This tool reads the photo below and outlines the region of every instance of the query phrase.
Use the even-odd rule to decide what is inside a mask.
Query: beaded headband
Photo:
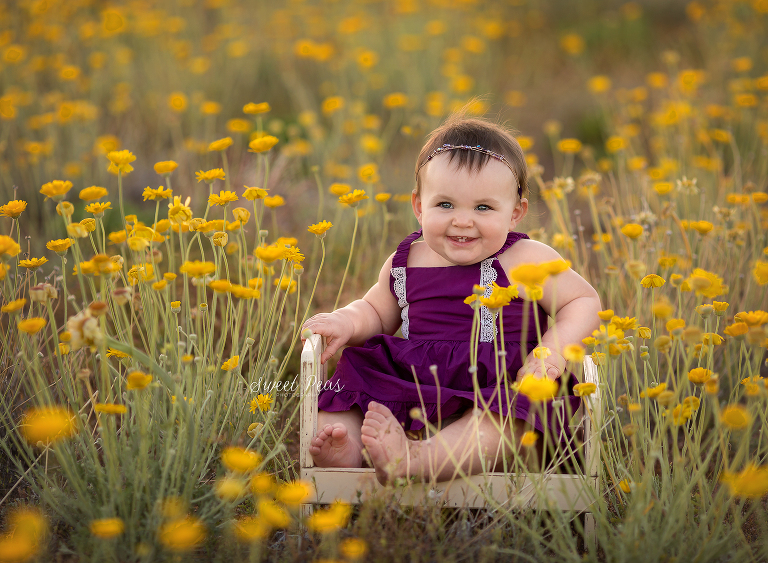
[[[504,163],[510,170],[513,174],[518,185],[518,194],[522,199],[522,187],[519,183],[519,180],[514,169],[505,156],[494,152],[484,148],[479,145],[474,146],[464,145],[459,145],[445,144],[435,149],[432,153],[431,152],[419,167],[416,172],[416,177],[424,166],[436,156],[444,152],[457,149],[464,150],[468,150],[485,154]]]

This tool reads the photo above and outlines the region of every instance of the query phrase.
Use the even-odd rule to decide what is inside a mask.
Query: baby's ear
[[[411,198],[413,211],[419,224],[421,225],[422,208],[422,204],[421,197],[414,191]]]
[[[528,208],[528,201],[526,198],[522,198],[515,207],[513,211],[511,220],[510,225],[510,231],[514,230],[517,224],[521,222],[527,214]]]

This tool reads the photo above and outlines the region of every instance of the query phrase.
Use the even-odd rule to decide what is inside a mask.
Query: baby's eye
[[[489,206],[485,204],[481,204],[477,206],[478,211],[482,211],[490,210],[493,209]]]
[[[452,204],[448,202],[440,202],[439,204],[438,202],[438,207],[445,209],[450,209],[452,208]]]

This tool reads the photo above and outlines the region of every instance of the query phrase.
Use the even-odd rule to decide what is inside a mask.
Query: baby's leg
[[[355,404],[350,411],[330,412],[318,411],[318,431],[315,437],[311,440],[309,450],[317,467],[362,467],[362,452],[361,429],[363,422],[363,415],[361,409]]]
[[[371,457],[380,482],[385,483],[394,478],[415,476],[426,479],[434,478],[438,481],[449,480],[457,474],[457,468],[466,474],[476,474],[483,471],[483,459],[487,470],[503,468],[502,449],[501,416],[490,411],[478,417],[468,410],[459,420],[445,428],[430,439],[421,441],[408,440],[400,425],[386,406],[371,402],[362,427],[362,441]],[[526,428],[523,421],[513,419],[511,425],[508,421],[503,431],[509,442],[518,444]],[[506,449],[507,460],[511,459],[513,453]]]

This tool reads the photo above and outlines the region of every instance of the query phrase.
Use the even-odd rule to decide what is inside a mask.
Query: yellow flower
[[[352,192],[341,196],[338,198],[340,203],[348,205],[352,207],[356,207],[359,202],[368,198],[364,190],[357,189]]]
[[[161,543],[171,550],[179,552],[193,549],[204,540],[206,533],[203,523],[198,519],[190,515],[183,519],[174,519],[162,525],[159,532],[159,536]]]
[[[768,323],[768,312],[757,310],[759,311],[741,312],[737,313],[734,318],[737,321],[746,323],[749,327],[756,326],[761,326],[764,324]]]
[[[144,373],[140,371],[134,371],[127,375],[126,382],[127,380],[126,390],[141,390],[147,387],[151,382],[153,378],[151,375]],[[129,355],[125,354],[125,358]]]
[[[696,268],[690,277],[686,280],[697,295],[706,297],[711,299],[728,292],[728,286],[723,284],[723,279],[713,273],[704,270],[700,268]]]
[[[29,269],[37,269],[48,261],[48,259],[44,257],[40,258],[36,258],[20,260],[19,262],[19,266]]]
[[[249,142],[249,152],[259,153],[266,152],[273,148],[279,141],[278,138],[271,135],[263,135],[265,136],[258,137]]]
[[[612,309],[609,309],[598,312],[598,317],[603,321],[610,321],[615,315],[614,316],[614,312]]]
[[[15,312],[21,309],[26,303],[27,301],[24,297],[19,299],[13,300],[9,302],[4,305],[0,309],[4,313],[10,313]]]
[[[39,193],[45,195],[46,199],[51,198],[60,201],[63,197],[72,187],[72,182],[68,181],[54,180],[43,185]]]
[[[568,154],[574,154],[580,152],[582,148],[582,143],[577,139],[569,138],[565,138],[558,141],[557,146],[557,151]]]
[[[743,322],[735,322],[735,323],[725,328],[724,331],[725,334],[734,338],[745,335],[749,330],[749,326]]]
[[[290,506],[298,506],[304,502],[312,493],[312,486],[310,483],[302,481],[293,481],[295,482],[286,483],[280,486],[276,492],[275,498],[279,501]]]
[[[283,197],[279,195],[269,196],[263,198],[265,207],[274,208],[279,207],[285,205],[285,201]]]
[[[208,145],[208,152],[215,151],[222,151],[226,149],[233,144],[233,139],[230,137],[226,137],[212,142]]]
[[[620,481],[619,486],[622,491],[628,495],[631,491],[631,481],[625,479]]]
[[[222,451],[221,460],[225,467],[231,471],[239,473],[248,473],[254,470],[260,465],[262,458],[258,453],[239,447],[233,446],[229,446]]]
[[[546,377],[539,378],[530,373],[525,375],[519,385],[518,391],[527,396],[531,402],[538,402],[551,400],[557,392],[559,387],[558,383]]]
[[[107,154],[107,158],[111,161],[107,171],[117,175],[119,171],[123,174],[129,174],[134,168],[129,164],[137,159],[129,150],[121,150],[119,151],[112,151]]]
[[[28,410],[23,417],[20,426],[21,432],[27,441],[34,445],[38,442],[51,443],[68,438],[76,432],[76,421],[75,416],[69,409],[58,406],[49,407],[38,407]]]
[[[277,288],[279,285],[279,289],[286,292],[291,293],[296,292],[297,284],[296,280],[291,280],[287,277],[282,277],[279,279],[275,279],[273,283]]]
[[[528,288],[541,287],[549,275],[549,271],[540,264],[522,264],[509,271],[510,278],[513,282],[522,284]]]
[[[144,189],[143,196],[143,201],[152,200],[166,199],[172,197],[172,190],[164,188],[163,186],[159,186],[158,188],[154,189],[148,186]]]
[[[0,216],[15,218],[19,217],[20,215],[25,209],[27,205],[27,202],[23,200],[10,200],[7,204],[0,206]]]
[[[130,357],[129,354],[110,348],[108,348],[107,351],[107,357],[114,357],[118,359],[121,359]]]
[[[99,199],[108,195],[108,192],[105,188],[96,186],[91,186],[80,191],[79,196],[80,200],[89,201]]]
[[[368,547],[365,541],[359,538],[348,538],[339,543],[339,550],[344,557],[351,560],[361,559],[368,553]]]
[[[545,359],[551,355],[551,350],[544,346],[538,346],[533,349],[533,354],[535,358],[540,359]]]
[[[19,244],[12,238],[6,235],[0,235],[0,255],[6,255],[10,257],[15,256],[19,254],[21,250]]]
[[[621,232],[626,236],[632,239],[636,239],[642,235],[644,230],[642,226],[638,224],[632,223],[628,223],[621,228]]]
[[[612,136],[608,138],[605,144],[606,151],[610,153],[615,153],[626,149],[628,144],[626,139],[620,136]]]
[[[242,207],[237,207],[232,210],[232,214],[234,219],[241,224],[245,224],[249,221],[251,214],[248,210]]]
[[[203,277],[207,275],[211,275],[215,273],[215,265],[213,262],[196,260],[194,261],[185,261],[183,265],[179,268],[180,273],[189,275],[195,278]]]
[[[571,361],[575,363],[580,363],[584,361],[585,354],[585,350],[581,345],[577,344],[570,344],[565,346],[563,350],[563,355],[566,360]]]
[[[347,525],[351,512],[351,506],[345,503],[335,502],[329,509],[314,512],[307,520],[307,527],[314,532],[325,533],[333,532]]]
[[[225,174],[223,169],[219,168],[215,168],[207,171],[203,171],[201,170],[195,173],[196,175],[197,182],[205,181],[205,182],[211,184],[215,179],[224,180],[225,178]]]
[[[731,494],[735,496],[759,499],[768,494],[768,466],[757,466],[753,463],[749,463],[741,472],[737,473],[726,472],[721,476],[721,480],[727,484],[731,492]]]
[[[272,529],[262,518],[254,516],[245,516],[235,520],[235,535],[238,540],[247,543],[253,542],[257,540],[266,538],[270,534]]]
[[[168,204],[169,209],[168,214],[168,218],[173,224],[180,225],[185,222],[190,220],[192,217],[192,211],[186,203],[182,203],[179,196],[173,196],[173,202]],[[190,201],[188,197],[187,202]]]
[[[538,438],[538,434],[534,431],[526,431],[521,438],[521,445],[524,447],[529,448],[533,446],[537,442]]]
[[[94,403],[94,410],[100,413],[116,415],[125,414],[127,411],[127,407],[121,404],[107,403]]]
[[[154,169],[157,174],[167,176],[171,174],[179,165],[174,161],[161,161],[154,164]]]
[[[741,405],[736,404],[726,406],[722,411],[720,415],[721,422],[727,427],[732,430],[741,430],[747,428],[751,420],[751,418],[746,408]]]
[[[271,494],[275,487],[275,480],[269,473],[261,472],[252,476],[250,480],[250,489],[253,494],[258,496]],[[249,436],[251,432],[251,428],[255,425],[259,425],[263,428],[263,423],[254,423],[249,426]]]
[[[358,169],[358,176],[360,180],[366,183],[372,184],[378,182],[379,180],[378,168],[376,164],[372,163],[369,163],[362,166]]]
[[[703,384],[707,381],[712,378],[712,373],[710,370],[703,368],[699,367],[693,369],[689,371],[687,376],[690,381],[695,384],[699,385]]]
[[[18,322],[17,325],[18,329],[21,331],[31,335],[35,334],[44,328],[47,324],[47,320],[43,318],[39,317],[32,317]]]
[[[645,339],[650,339],[652,335],[651,330],[650,328],[646,327],[639,327],[637,330],[637,334],[640,338]]]
[[[344,195],[350,192],[351,188],[348,184],[340,183],[333,183],[329,188],[329,192],[334,195],[339,197]]]
[[[252,187],[244,186],[246,189],[242,196],[249,201],[266,198],[269,192],[265,189],[256,187]]]
[[[243,112],[247,114],[257,114],[266,113],[271,110],[270,104],[266,102],[260,103],[250,103],[246,104],[243,108]]]
[[[263,520],[267,524],[272,528],[286,528],[291,522],[291,518],[288,512],[274,501],[263,497],[258,499],[257,507],[259,515]]]
[[[123,520],[119,518],[104,518],[102,519],[92,520],[89,527],[90,527],[91,534],[99,538],[108,539],[123,535],[125,527]]]
[[[622,317],[614,316],[611,320],[611,324],[618,329],[623,331],[630,330],[634,330],[638,328],[638,323],[636,317]]]
[[[690,223],[690,227],[698,232],[702,235],[705,235],[711,231],[715,226],[710,222],[702,220],[703,221],[694,221]]]
[[[587,396],[593,394],[596,390],[596,384],[592,382],[585,382],[574,385],[574,392],[579,396]]]
[[[568,260],[559,259],[541,263],[538,265],[542,268],[551,276],[557,275],[565,271],[571,267],[571,262]]]
[[[670,317],[674,312],[674,308],[665,297],[654,302],[652,306],[652,311],[654,316],[658,318],[663,319]]]
[[[220,194],[210,194],[208,201],[209,205],[224,206],[236,201],[240,198],[232,191],[220,191]]]
[[[640,393],[640,398],[647,397],[653,399],[659,396],[663,392],[665,391],[667,386],[666,383],[661,383],[654,387],[650,387]]]
[[[641,279],[641,285],[646,288],[656,288],[661,287],[667,282],[662,278],[655,274],[649,274]]]
[[[250,401],[249,410],[251,413],[255,413],[257,409],[264,412],[269,410],[271,406],[273,400],[270,394],[260,394],[255,398]]]
[[[210,282],[209,281],[208,286],[216,292],[221,293],[228,293],[232,286],[231,282],[227,280],[214,280]]]
[[[111,209],[111,202],[95,202],[85,206],[85,211],[94,215],[98,217],[102,215],[107,210]]]
[[[223,363],[221,369],[224,371],[230,371],[239,366],[239,356],[235,355],[228,360]]]
[[[752,272],[754,278],[757,283],[762,286],[768,284],[768,262],[757,260],[754,268]]]
[[[326,232],[333,226],[329,221],[324,220],[320,222],[309,226],[308,231],[314,234],[322,239]]]
[[[378,202],[383,203],[387,202],[391,198],[391,194],[389,193],[379,193],[374,196],[374,199]]]
[[[108,234],[108,237],[111,243],[116,244],[120,244],[126,241],[126,233],[125,229],[120,231],[114,232]]]

